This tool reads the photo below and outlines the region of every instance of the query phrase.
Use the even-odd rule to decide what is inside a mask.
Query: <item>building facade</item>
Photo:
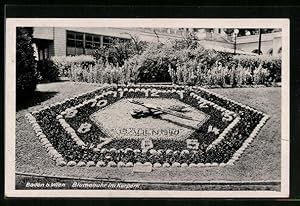
[[[236,39],[224,32],[224,29],[217,28],[211,29],[197,29],[175,28],[103,28],[65,27],[34,27],[34,31],[33,36],[38,60],[47,59],[53,56],[82,55],[82,54],[89,55],[93,54],[95,48],[111,44],[113,39],[118,39],[122,41],[127,41],[133,38],[133,37],[143,41],[152,42],[156,41],[165,42],[171,39],[181,39],[186,32],[193,31],[199,40],[200,44],[207,48],[211,48],[216,50],[230,53],[245,54],[250,54],[254,55],[257,53],[259,37],[257,34],[237,37]],[[281,32],[276,32],[274,33],[262,34],[261,39],[261,54],[275,56],[280,55],[282,46],[281,39]]]
[[[277,56],[281,54],[282,48],[282,40],[281,36],[282,34],[280,30],[276,30],[276,32],[261,34],[261,43],[260,52],[258,52],[259,42],[259,36],[258,32],[254,33],[255,34],[250,33],[246,35],[237,36],[236,38],[232,35],[225,33],[224,29],[215,28],[210,30],[206,29],[200,29],[197,31],[197,35],[202,45],[216,50],[228,52],[233,54],[235,44],[237,49],[235,49],[237,54],[257,54],[259,53],[263,55],[273,56]]]
[[[133,29],[131,28],[86,28],[82,27],[78,28],[72,27],[69,28],[65,27],[64,28],[58,27],[34,27],[33,38],[34,36],[34,41],[38,55],[37,55],[39,60],[48,58],[52,56],[80,55],[84,54],[87,55],[91,55],[96,48],[107,45],[111,44],[113,39],[118,39],[122,41],[130,40],[132,37],[135,38],[137,37],[139,40],[151,42],[156,41],[164,42],[170,39],[178,39],[182,38],[182,31],[178,29],[150,28],[152,29],[142,28]]]
[[[265,55],[273,56],[277,56],[281,54],[282,50],[282,41],[281,32],[275,32],[273,33],[261,34],[261,43],[260,54]],[[258,49],[259,35],[257,35],[259,34],[253,35],[237,37],[237,49],[245,51],[254,53],[258,53]]]

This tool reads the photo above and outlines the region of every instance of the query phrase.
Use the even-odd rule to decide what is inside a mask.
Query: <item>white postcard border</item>
[[[289,29],[290,19],[255,19],[251,18],[245,19],[191,19],[187,18],[183,19],[152,19],[104,18],[81,18],[77,19],[67,18],[7,18],[5,28],[5,196],[10,197],[124,197],[128,198],[135,197],[158,197],[177,198],[182,197],[197,198],[220,197],[230,198],[243,197],[259,197],[263,198],[270,197],[289,197],[289,140],[290,136],[289,131],[290,104],[289,89],[289,81],[290,77],[289,72],[289,49],[290,42]],[[25,27],[29,26],[52,27],[166,27],[170,28],[174,27],[217,28],[282,28],[282,77],[281,100],[281,178],[281,191],[198,191],[169,191],[137,190],[133,191],[113,190],[15,190],[15,134],[16,130],[15,126],[16,120],[15,116],[16,110],[15,84],[16,80],[16,72],[15,68],[16,62],[15,58],[16,48],[16,27]]]

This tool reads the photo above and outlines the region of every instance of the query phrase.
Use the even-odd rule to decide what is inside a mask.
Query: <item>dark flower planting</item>
[[[57,165],[79,166],[114,167],[130,167],[137,163],[151,164],[155,167],[220,166],[233,165],[239,158],[247,147],[253,140],[269,116],[247,106],[198,87],[176,86],[165,86],[109,85],[104,87],[49,106],[26,116],[33,127],[39,139]],[[110,138],[103,129],[96,124],[90,116],[96,112],[124,98],[161,98],[176,99],[197,109],[204,113],[209,117],[200,127],[189,134],[187,138],[177,140],[160,138],[151,140],[150,145],[142,139],[130,138]]]

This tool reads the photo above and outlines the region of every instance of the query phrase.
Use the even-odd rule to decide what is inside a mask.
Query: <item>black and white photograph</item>
[[[9,197],[73,197],[153,197],[288,197],[289,193],[289,19],[107,19],[27,19],[7,18],[6,23],[6,47],[5,76],[6,81],[5,188],[5,194]]]

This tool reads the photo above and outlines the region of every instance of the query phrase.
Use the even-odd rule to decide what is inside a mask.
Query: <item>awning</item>
[[[205,48],[217,51],[219,52],[230,53],[234,54],[234,49],[228,48],[223,47],[215,45],[201,45]],[[235,54],[236,53],[237,54],[250,55],[255,56],[259,54],[248,52],[247,52],[240,50],[236,50]]]

